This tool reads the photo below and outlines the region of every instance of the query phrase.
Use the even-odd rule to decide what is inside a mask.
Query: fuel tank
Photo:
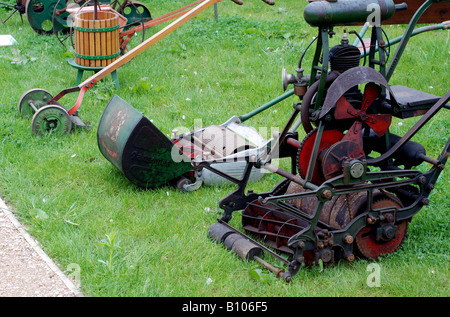
[[[315,1],[308,4],[305,8],[304,13],[304,17],[307,23],[314,27],[325,26],[352,25],[364,24],[366,22],[372,22],[372,16],[379,14],[380,22],[391,18],[395,12],[395,5],[393,0],[338,0],[334,2],[322,1]]]

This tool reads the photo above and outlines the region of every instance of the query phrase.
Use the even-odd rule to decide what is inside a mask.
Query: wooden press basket
[[[78,65],[88,67],[102,67],[107,66],[119,57],[120,53],[119,34],[120,23],[118,14],[114,12],[97,11],[97,19],[94,18],[94,12],[80,12],[75,15],[74,20],[75,54],[75,61]]]

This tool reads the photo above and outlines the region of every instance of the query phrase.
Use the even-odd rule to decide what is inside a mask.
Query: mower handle
[[[272,5],[273,5],[276,3],[272,0],[261,0],[267,4]],[[241,0],[231,0],[234,2],[239,5],[243,5],[243,1]]]
[[[395,12],[405,10],[407,10],[408,6],[404,1],[403,3],[397,4],[395,4]]]

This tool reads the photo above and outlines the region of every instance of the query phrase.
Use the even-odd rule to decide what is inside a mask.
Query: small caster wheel
[[[31,89],[23,94],[18,103],[18,110],[20,115],[26,117],[32,117],[37,110],[42,107],[47,105],[48,103],[53,97],[48,91],[41,89]]]
[[[189,185],[193,183],[187,178],[183,176],[181,176],[176,182],[175,187],[179,190],[185,192],[183,191],[188,191],[185,188],[186,185]]]
[[[50,132],[59,135],[69,134],[71,132],[73,124],[69,114],[65,108],[61,106],[57,105],[49,105],[41,108],[34,114],[31,125],[34,135],[39,136],[43,136]]]

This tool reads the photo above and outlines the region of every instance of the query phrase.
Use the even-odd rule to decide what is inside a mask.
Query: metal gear
[[[368,225],[363,228],[356,234],[354,247],[355,249],[355,254],[367,259],[375,260],[381,255],[391,253],[397,250],[401,245],[406,237],[409,221],[408,219],[395,223],[395,226],[391,226],[384,229],[378,226]],[[392,195],[384,195],[374,199],[373,204],[373,208],[376,209],[390,207],[402,208],[403,206],[401,202]]]
[[[314,129],[307,134],[301,143],[298,150],[297,154],[297,158],[296,162],[299,173],[302,178],[305,178],[307,173],[309,163],[313,150],[315,141],[315,137],[317,133],[317,129]],[[319,147],[319,153],[324,150],[328,148],[342,139],[343,135],[339,130],[332,129],[323,131],[321,141]],[[326,180],[320,171],[319,164],[316,163],[312,177],[311,182],[317,185],[319,185]]]

